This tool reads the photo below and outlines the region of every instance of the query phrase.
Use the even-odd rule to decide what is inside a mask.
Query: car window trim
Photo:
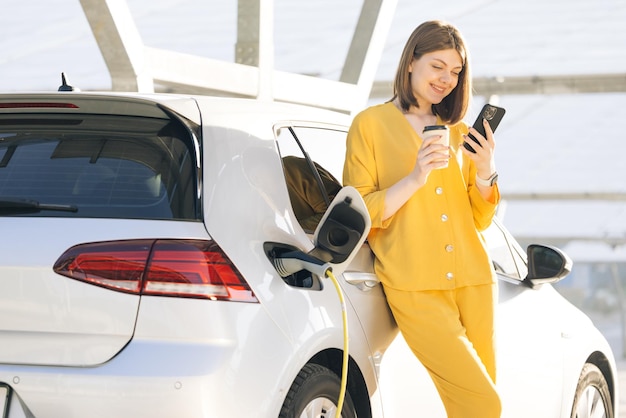
[[[507,279],[506,281],[512,283],[519,284],[523,283],[523,278],[521,272],[518,258],[514,255],[518,255],[521,260],[524,261],[526,257],[522,257],[519,251],[519,245],[514,245],[516,242],[514,238],[506,228],[502,224],[496,217],[493,221],[494,226],[498,228],[504,239],[506,243],[508,249],[511,254],[517,273],[517,277],[515,277],[505,273],[497,273],[501,277]]]
[[[196,193],[197,205],[201,205],[202,189],[202,175],[201,170],[202,166],[201,161],[202,156],[201,147],[201,142],[199,138],[199,134],[195,132],[200,132],[200,127],[193,122],[184,117],[175,111],[161,104],[156,104],[170,119],[174,119],[180,123],[186,129],[190,136],[193,144],[196,173],[196,186],[197,188]],[[202,209],[198,207],[200,215],[202,213]],[[195,125],[195,128],[191,125]]]
[[[331,204],[328,197],[328,192],[325,187],[322,180],[320,175],[313,161],[308,153],[304,148],[301,143],[293,127],[289,126],[287,128],[295,140],[303,155],[311,172],[312,172],[319,189],[320,189],[322,196],[327,207]]]

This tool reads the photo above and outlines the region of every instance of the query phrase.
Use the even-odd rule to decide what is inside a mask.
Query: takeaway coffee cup
[[[430,126],[425,126],[421,137],[425,140],[433,136],[440,136],[440,139],[435,142],[447,146],[445,147],[449,147],[449,128],[445,125],[428,125]],[[446,165],[438,168],[444,168],[448,166],[446,159]]]

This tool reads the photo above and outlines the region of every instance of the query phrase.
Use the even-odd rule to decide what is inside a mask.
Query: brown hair
[[[450,24],[440,21],[428,21],[419,25],[409,37],[402,53],[394,81],[394,95],[392,99],[398,98],[402,109],[407,111],[411,105],[419,107],[417,101],[412,91],[409,67],[413,60],[421,58],[424,54],[445,49],[455,49],[459,54],[463,62],[463,67],[459,75],[457,87],[438,104],[432,104],[432,110],[434,114],[440,116],[443,121],[452,124],[459,122],[466,114],[471,96],[471,82],[468,55],[464,40],[458,30]]]

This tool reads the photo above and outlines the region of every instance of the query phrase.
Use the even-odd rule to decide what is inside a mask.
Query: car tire
[[[596,417],[613,418],[614,416],[611,397],[606,379],[598,367],[590,363],[586,363],[583,368],[578,381],[571,416],[571,418],[585,418]]]
[[[324,417],[333,418],[335,417],[341,382],[338,376],[327,368],[316,364],[307,364],[299,373],[290,388],[279,414],[279,418],[301,418]],[[357,415],[350,395],[346,391],[341,417],[346,418],[356,418]]]

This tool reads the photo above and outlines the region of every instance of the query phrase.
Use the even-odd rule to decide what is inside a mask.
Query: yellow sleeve
[[[477,170],[473,161],[467,158],[467,165],[469,168],[467,176],[467,182],[468,194],[472,209],[475,227],[479,231],[485,230],[491,223],[496,211],[501,198],[498,185],[494,185],[493,194],[489,200],[485,200],[476,186],[476,180]],[[467,134],[468,128],[466,124],[461,121],[455,128],[460,129],[461,133]]]
[[[463,176],[472,213],[475,228],[479,231],[482,231],[490,225],[495,214],[501,198],[497,183],[494,187],[493,194],[489,200],[485,200],[482,196],[476,185],[476,180],[477,170],[473,161],[462,153],[461,149],[463,141],[463,134],[468,134],[468,127],[464,122],[460,122],[450,127],[450,139],[453,149],[459,157],[460,168]]]
[[[347,135],[346,157],[343,174],[343,184],[355,187],[366,203],[372,223],[372,229],[379,228],[385,228],[389,223],[390,219],[382,220],[384,210],[386,190],[381,190],[378,180],[379,176],[377,164],[375,157],[376,149],[376,121],[363,112],[355,117]]]
[[[469,196],[473,213],[475,227],[479,231],[483,231],[490,225],[495,214],[500,200],[500,193],[497,184],[494,187],[493,193],[490,200],[485,200],[475,185],[473,180],[470,180],[469,191]]]

